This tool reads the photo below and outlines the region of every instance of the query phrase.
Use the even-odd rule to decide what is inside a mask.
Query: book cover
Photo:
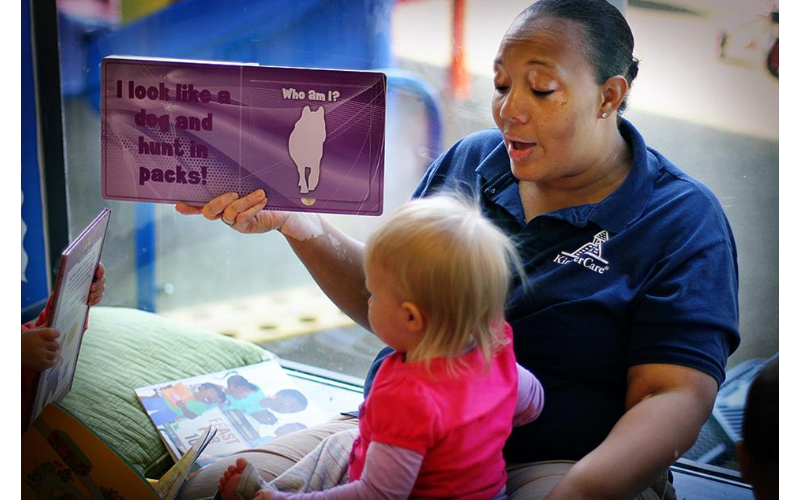
[[[266,209],[368,215],[382,214],[385,125],[386,75],[379,72],[270,67],[247,64],[110,56],[102,61],[101,185],[103,198],[112,199],[201,205],[222,194],[235,191],[241,196],[263,188],[269,200]]]
[[[197,463],[201,467],[234,452],[259,446],[279,436],[324,422],[328,418],[297,387],[275,358],[260,363],[199,376],[162,383],[136,389],[137,396],[171,454],[177,461],[194,442],[205,427],[212,425],[218,429],[217,435]]]
[[[125,462],[117,453],[66,410],[56,404],[49,404],[22,437],[22,500],[51,500],[68,498],[74,500],[173,500],[179,492],[190,469],[215,435],[216,429],[208,426],[184,457],[153,485]]]
[[[50,402],[62,400],[71,388],[83,334],[86,329],[89,307],[87,300],[96,267],[99,263],[110,215],[110,209],[104,209],[78,236],[62,253],[60,264],[53,293],[52,307],[47,326],[57,329],[60,333],[60,355],[55,365],[39,374],[36,389],[32,404],[31,420],[35,420],[44,407]]]

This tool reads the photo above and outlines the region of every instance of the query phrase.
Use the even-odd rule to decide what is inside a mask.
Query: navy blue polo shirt
[[[506,445],[506,458],[510,463],[560,459],[578,460],[599,445],[624,412],[627,368],[656,362],[696,368],[723,382],[726,359],[739,346],[737,257],[733,234],[719,202],[710,190],[647,145],[632,124],[622,119],[619,130],[632,149],[632,167],[624,182],[600,203],[567,208],[538,216],[526,223],[518,189],[499,130],[477,132],[461,140],[431,165],[413,196],[427,196],[441,190],[457,190],[478,196],[484,213],[513,240],[527,271],[524,280],[517,278],[507,305],[507,319],[513,328],[517,361],[540,378],[546,394],[543,414],[531,424],[514,430]],[[384,352],[380,353],[367,378],[367,392]]]

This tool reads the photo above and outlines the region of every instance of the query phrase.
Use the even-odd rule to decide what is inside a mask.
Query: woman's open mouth
[[[507,149],[510,158],[515,161],[519,161],[528,157],[532,152],[537,143],[533,142],[527,142],[515,140],[509,140]]]

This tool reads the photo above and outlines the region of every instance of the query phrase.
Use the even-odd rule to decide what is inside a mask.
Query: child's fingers
[[[99,279],[104,277],[105,273],[105,269],[103,264],[101,263],[103,262],[99,262],[95,270],[94,279],[95,281]]]
[[[102,293],[102,291],[105,287],[106,281],[105,275],[95,279],[90,288],[91,293],[95,293],[99,291]]]
[[[38,330],[38,334],[40,338],[46,341],[55,341],[60,337],[60,333],[57,329],[53,328],[42,328]]]

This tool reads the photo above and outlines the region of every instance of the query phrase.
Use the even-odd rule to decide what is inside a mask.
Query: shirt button
[[[491,188],[490,191],[490,193],[494,194],[496,190],[496,188]]]

